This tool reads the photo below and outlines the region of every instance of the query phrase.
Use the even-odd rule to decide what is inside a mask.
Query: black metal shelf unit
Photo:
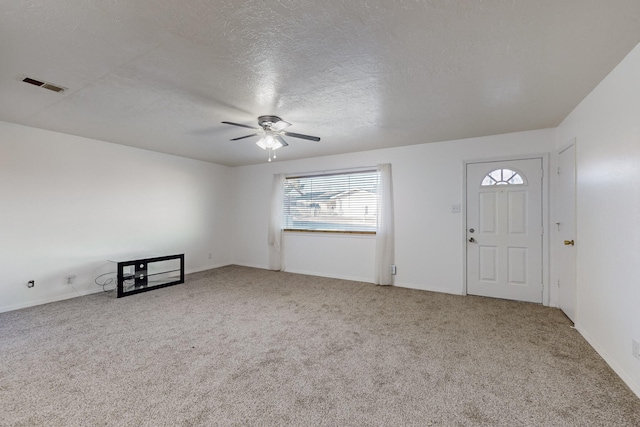
[[[177,254],[168,256],[145,258],[117,262],[117,296],[118,298],[168,286],[184,283],[184,254]]]

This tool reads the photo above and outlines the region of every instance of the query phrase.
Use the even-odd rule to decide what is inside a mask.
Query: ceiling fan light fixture
[[[284,146],[281,141],[282,139],[275,135],[270,131],[266,131],[266,135],[258,141],[256,143],[259,147],[263,149],[268,151],[268,161],[270,162],[274,159],[276,159],[276,155],[275,150]]]
[[[259,147],[266,150],[266,149],[275,150],[282,147],[283,145],[281,142],[270,133],[267,133],[265,137],[262,138],[258,141],[256,143]]]

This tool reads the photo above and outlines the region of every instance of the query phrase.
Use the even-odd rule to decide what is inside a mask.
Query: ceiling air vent
[[[41,86],[42,87],[56,92],[60,92],[64,91],[64,88],[48,83],[46,83]]]
[[[65,88],[55,85],[51,83],[40,81],[29,77],[25,77],[21,80],[26,83],[27,83],[57,92],[61,92],[65,90]]]

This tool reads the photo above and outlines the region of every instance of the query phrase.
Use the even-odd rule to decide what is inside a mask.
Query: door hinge
[[[557,282],[557,287],[560,287],[560,279],[558,279]]]
[[[544,226],[542,226],[541,229],[541,235],[544,235]]]
[[[557,167],[557,174],[560,175],[560,167]]]

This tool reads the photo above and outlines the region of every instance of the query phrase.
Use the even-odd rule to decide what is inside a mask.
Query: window
[[[486,175],[481,184],[481,186],[506,185],[521,185],[525,184],[525,183],[521,175],[514,171],[509,169],[498,169],[493,171]]]
[[[290,177],[286,178],[284,186],[283,224],[283,230],[325,231],[367,233],[375,233],[377,221],[378,203],[378,190],[379,173],[375,170],[364,170],[344,173]]]

